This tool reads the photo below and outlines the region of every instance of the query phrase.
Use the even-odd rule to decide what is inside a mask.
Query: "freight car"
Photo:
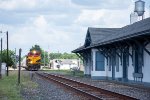
[[[39,70],[41,65],[41,53],[40,52],[36,50],[33,50],[29,52],[26,57],[26,65],[27,65],[25,69],[28,70]]]

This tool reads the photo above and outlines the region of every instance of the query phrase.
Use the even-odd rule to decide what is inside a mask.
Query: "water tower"
[[[145,9],[145,2],[141,0],[139,0],[135,2],[135,8],[134,12],[136,12],[140,18],[142,15],[142,20],[144,15]]]

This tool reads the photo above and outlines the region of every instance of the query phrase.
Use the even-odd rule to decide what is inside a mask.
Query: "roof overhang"
[[[74,53],[81,53],[85,51],[86,50],[99,47],[100,46],[102,46],[110,44],[121,41],[124,41],[130,39],[134,37],[142,36],[143,34],[143,36],[149,34],[150,36],[150,28],[149,30],[143,31],[136,33],[132,34],[122,37],[118,38],[103,42],[95,44],[90,45],[92,46],[85,47],[83,46],[72,51]]]

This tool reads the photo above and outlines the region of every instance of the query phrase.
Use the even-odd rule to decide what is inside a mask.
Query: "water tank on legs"
[[[135,8],[134,13],[135,11],[138,15],[139,16],[143,16],[145,11],[145,2],[141,0],[139,0],[135,2]]]

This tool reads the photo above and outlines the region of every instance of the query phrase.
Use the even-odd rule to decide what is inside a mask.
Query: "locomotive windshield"
[[[39,56],[41,54],[38,52],[32,52],[28,53],[28,56]]]

